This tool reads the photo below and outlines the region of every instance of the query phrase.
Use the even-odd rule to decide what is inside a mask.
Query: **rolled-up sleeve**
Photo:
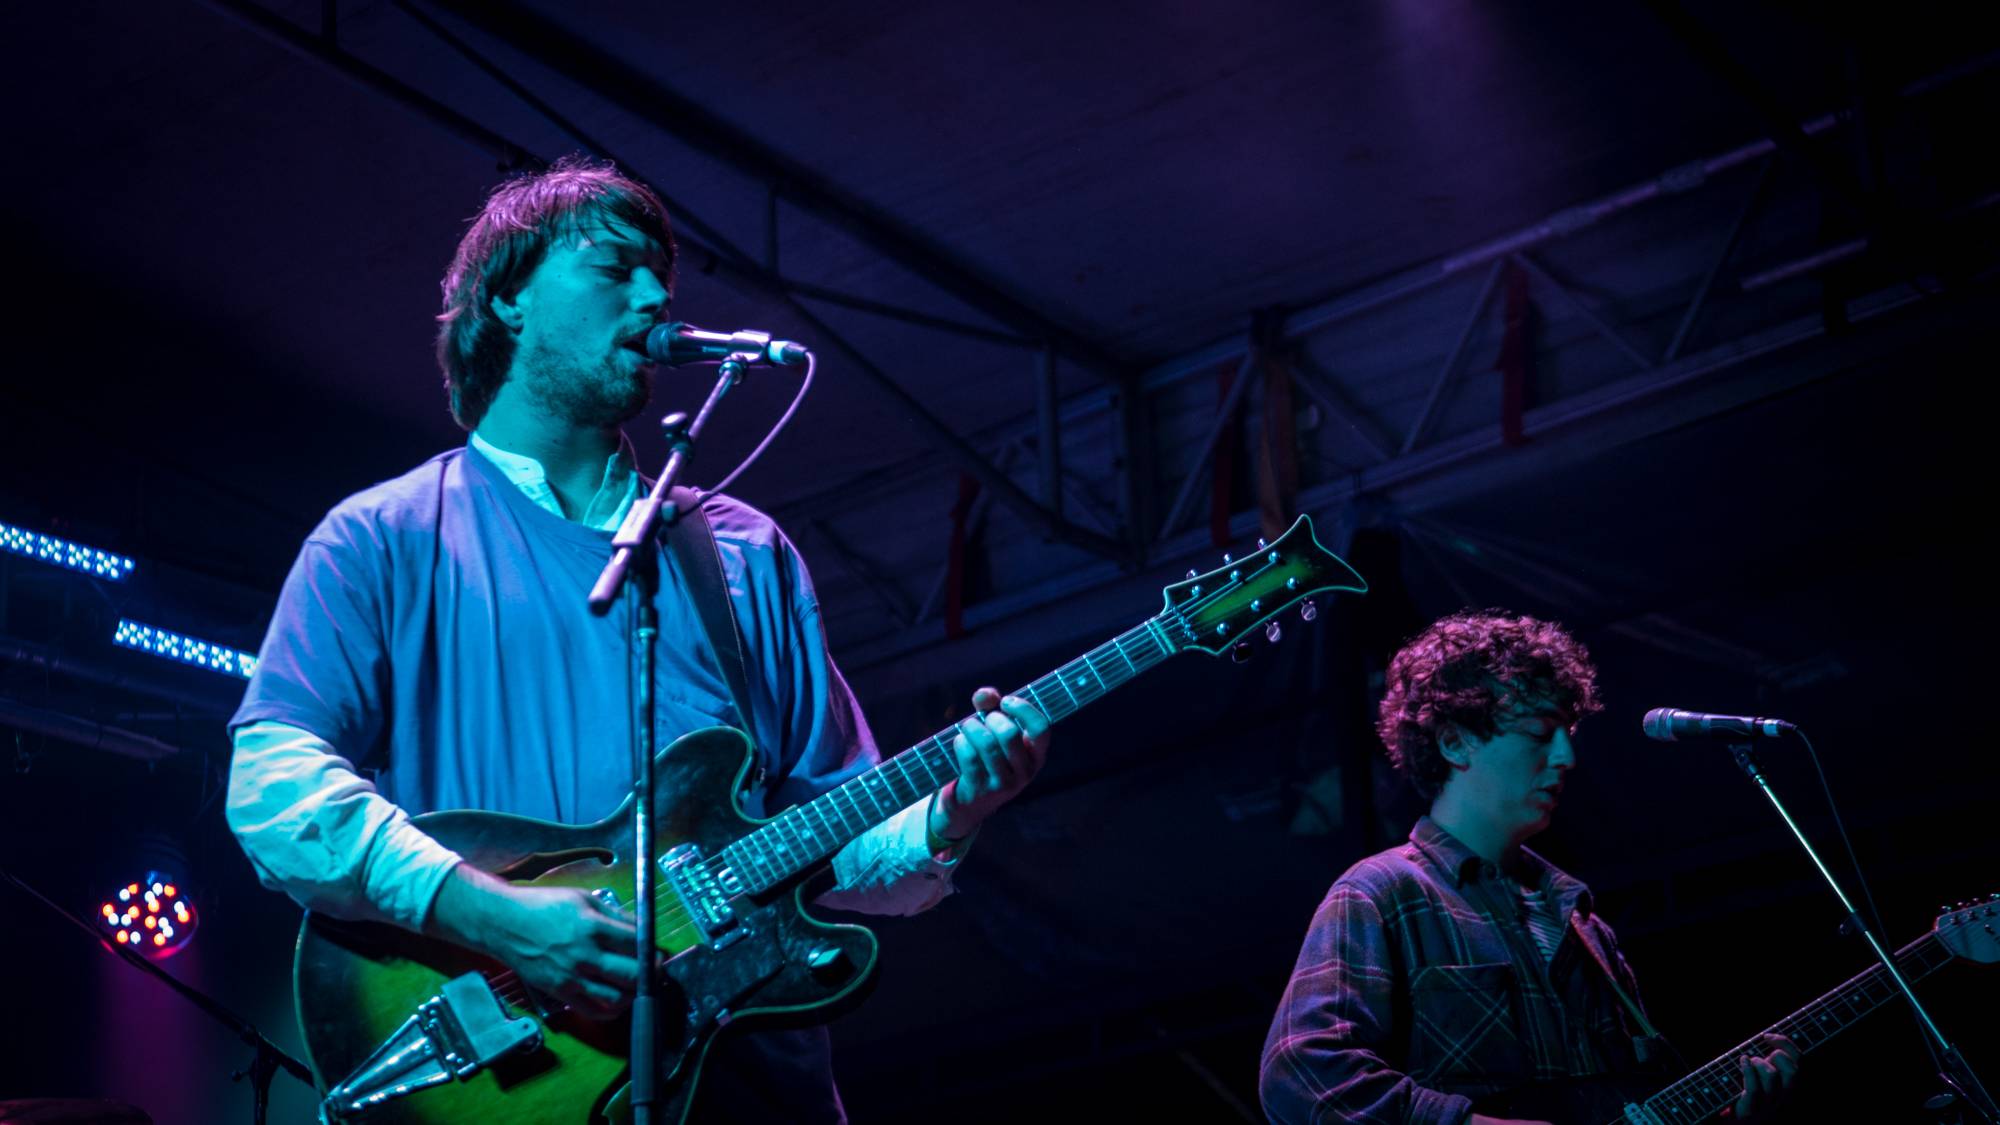
[[[461,858],[415,826],[405,811],[388,801],[325,741],[304,730],[274,722],[256,722],[236,730],[225,816],[262,883],[310,909],[348,919],[390,922],[419,930],[438,889]]]
[[[329,514],[308,538],[285,581],[245,697],[230,723],[233,749],[226,818],[264,886],[283,892],[306,908],[342,918],[390,922],[419,929],[438,888],[460,858],[412,824],[410,817],[357,771],[353,762],[379,741],[390,652],[385,642],[384,607],[390,567],[387,545],[377,525],[345,504]]]
[[[928,848],[927,823],[929,799],[911,805],[849,843],[834,858],[835,887],[815,901],[830,907],[874,914],[911,915],[925,911],[953,893],[952,873],[970,846],[970,839],[957,843],[949,856],[934,855]]]
[[[1358,888],[1336,883],[1318,909],[1267,1036],[1260,1067],[1260,1100],[1271,1121],[1283,1123],[1353,1122],[1436,1125],[1461,1125],[1471,1114],[1471,1100],[1422,1087],[1389,1064],[1381,1053],[1392,1044],[1394,971],[1390,942],[1377,904]]]

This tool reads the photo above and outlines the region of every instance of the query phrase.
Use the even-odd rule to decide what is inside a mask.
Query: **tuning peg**
[[[1281,639],[1282,633],[1281,623],[1274,619],[1266,624],[1265,631],[1265,636],[1268,642],[1275,644]]]
[[[1268,547],[1268,543],[1266,539],[1261,536],[1257,541],[1257,549],[1261,551]]]
[[[1303,621],[1310,622],[1317,617],[1317,606],[1313,599],[1308,598],[1300,603],[1300,616]]]
[[[1233,560],[1233,556],[1229,553],[1225,552],[1222,556],[1222,560],[1225,565],[1231,563]]]
[[[1198,573],[1195,569],[1191,568],[1186,573],[1186,579],[1192,579],[1198,576]]]
[[[1247,663],[1254,654],[1254,650],[1248,642],[1239,642],[1230,649],[1230,657],[1233,662],[1239,664]]]

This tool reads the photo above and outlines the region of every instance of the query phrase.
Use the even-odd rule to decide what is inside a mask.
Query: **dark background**
[[[1540,851],[1593,885],[1667,1033],[1699,1063],[1861,970],[1867,957],[1790,837],[1718,745],[1648,743],[1637,722],[1654,705],[1786,716],[1811,731],[1894,946],[1923,934],[1942,904],[1995,892],[1988,533],[1993,362],[1996,39],[1956,8],[1903,5],[1851,17],[1805,5],[1426,2],[1335,4],[723,5],[113,4],[16,12],[7,43],[11,295],[0,427],[0,521],[134,555],[140,569],[114,585],[0,553],[0,839],[6,867],[83,912],[164,837],[185,853],[203,929],[169,966],[297,1050],[286,972],[296,909],[258,886],[220,819],[226,718],[241,682],[111,647],[121,615],[252,650],[297,543],[333,501],[458,442],[428,350],[437,274],[508,155],[469,137],[466,121],[541,157],[598,146],[669,193],[684,243],[675,313],[710,328],[753,325],[809,342],[824,360],[801,417],[733,491],[778,516],[814,568],[834,649],[886,750],[912,743],[957,714],[976,684],[1021,684],[1153,612],[1161,585],[1255,539],[1258,452],[1288,450],[1300,475],[1290,502],[1372,582],[1241,665],[1186,655],[1065,724],[1037,785],[986,828],[951,900],[922,917],[879,921],[885,952],[875,996],[834,1027],[843,1090],[856,1121],[1009,1120],[1046,1112],[1226,1121],[1255,1117],[1257,1051],[1312,908],[1341,869],[1402,836],[1419,809],[1384,767],[1369,722],[1385,658],[1425,621],[1463,606],[1501,605],[1565,620],[1598,656],[1610,709],[1581,728],[1581,763]],[[0,1096],[118,1096],[176,1124],[247,1117],[230,1037],[2,886],[12,1034],[0,1060]],[[982,498],[968,522],[962,631],[938,609],[960,475],[922,411],[1040,500],[1037,365],[1051,342],[1068,520],[1129,549],[1114,561],[1051,534],[1018,504]],[[1797,1120],[1907,1121],[1934,1086],[1907,1014],[1887,1011],[1807,1059]],[[1920,991],[1992,1084],[1994,969],[1955,964]],[[730,399],[695,477],[712,482],[762,435],[794,384],[760,375]],[[1764,755],[1772,779],[1843,879],[1849,872],[1809,760],[1788,746]],[[423,27],[434,19],[572,122],[582,142]],[[1268,323],[1242,411],[1215,422],[1254,321]],[[77,732],[77,722],[145,735],[173,751],[143,762]],[[1523,434],[1503,438],[1508,345],[1522,348]],[[653,409],[691,408],[708,382],[700,370],[665,377]],[[1291,437],[1272,418],[1272,363],[1294,371]],[[1489,275],[1480,248],[1522,232],[1526,263]],[[309,1118],[306,1090],[278,1080],[277,1120]],[[837,331],[910,397],[896,397],[828,339]],[[1528,316],[1510,336],[1501,310],[1520,271]],[[1160,528],[1188,478],[1190,517]],[[1769,137],[1773,152],[1702,166]]]

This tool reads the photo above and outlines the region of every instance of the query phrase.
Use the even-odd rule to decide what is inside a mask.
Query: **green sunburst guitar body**
[[[296,1001],[305,1041],[322,1089],[352,1073],[446,982],[468,972],[481,972],[504,1002],[540,1023],[541,1044],[499,1060],[479,1073],[387,1101],[356,1116],[358,1120],[416,1125],[474,1122],[585,1122],[601,1117],[622,1120],[630,1021],[596,1021],[567,1012],[554,999],[532,995],[501,965],[390,925],[349,923],[309,913],[300,934],[295,965]],[[705,1052],[722,1024],[774,1025],[825,1020],[859,999],[872,975],[878,944],[867,928],[816,921],[800,907],[801,873],[740,906],[732,942],[719,949],[703,943],[701,930],[663,889],[656,932],[660,948],[673,958],[660,978],[662,1121],[684,1119]],[[454,811],[418,816],[417,825],[475,866],[513,880],[586,889],[607,903],[630,907],[636,881],[628,805],[593,825],[571,826],[500,814]],[[677,795],[658,809],[654,836],[662,854],[687,844],[713,856],[760,826],[740,813],[734,795],[751,760],[749,745],[740,731],[718,727],[689,733],[658,754],[658,793]]]

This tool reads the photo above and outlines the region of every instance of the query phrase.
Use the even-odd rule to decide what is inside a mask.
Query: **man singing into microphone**
[[[585,597],[611,553],[609,540],[644,487],[620,427],[647,407],[654,371],[642,343],[668,312],[676,250],[660,199],[610,168],[573,160],[499,186],[462,239],[444,280],[437,350],[454,415],[470,442],[340,503],[308,537],[288,577],[244,701],[230,723],[235,747],[227,818],[262,880],[311,909],[342,918],[389,922],[454,942],[511,965],[528,983],[590,1015],[611,1016],[629,1002],[639,969],[634,924],[575,889],[511,885],[473,868],[411,823],[411,813],[470,808],[570,823],[595,822],[616,810],[632,786],[626,613],[592,616]],[[758,751],[745,811],[763,817],[821,794],[880,760],[862,713],[828,654],[814,590],[800,556],[766,515],[722,495],[702,500],[747,664],[748,714],[740,715],[691,602],[690,581],[663,550],[656,691],[661,746],[686,731],[725,723],[746,729]],[[953,868],[978,824],[1035,776],[1046,744],[1046,719],[1028,703],[981,688],[954,744],[959,776],[938,794],[861,835],[836,855],[830,905],[879,913],[914,914],[948,895]],[[704,1068],[695,1114],[703,1120],[842,1122],[824,1030],[723,1035]]]
[[[1391,661],[1377,728],[1394,766],[1432,803],[1405,843],[1362,860],[1338,877],[1315,915],[1263,1049],[1259,1094],[1272,1121],[1497,1125],[1516,1120],[1473,1112],[1496,1095],[1566,1080],[1660,1072],[1662,1045],[1637,1002],[1637,986],[1608,925],[1592,911],[1589,889],[1522,845],[1547,826],[1578,755],[1571,738],[1578,721],[1600,709],[1595,669],[1585,648],[1558,624],[1491,611],[1445,617],[1408,643]],[[1742,1060],[1744,1088],[1733,1112],[1748,1119],[1791,1085],[1798,1053],[1788,1041],[1773,1040],[1769,1054]]]

